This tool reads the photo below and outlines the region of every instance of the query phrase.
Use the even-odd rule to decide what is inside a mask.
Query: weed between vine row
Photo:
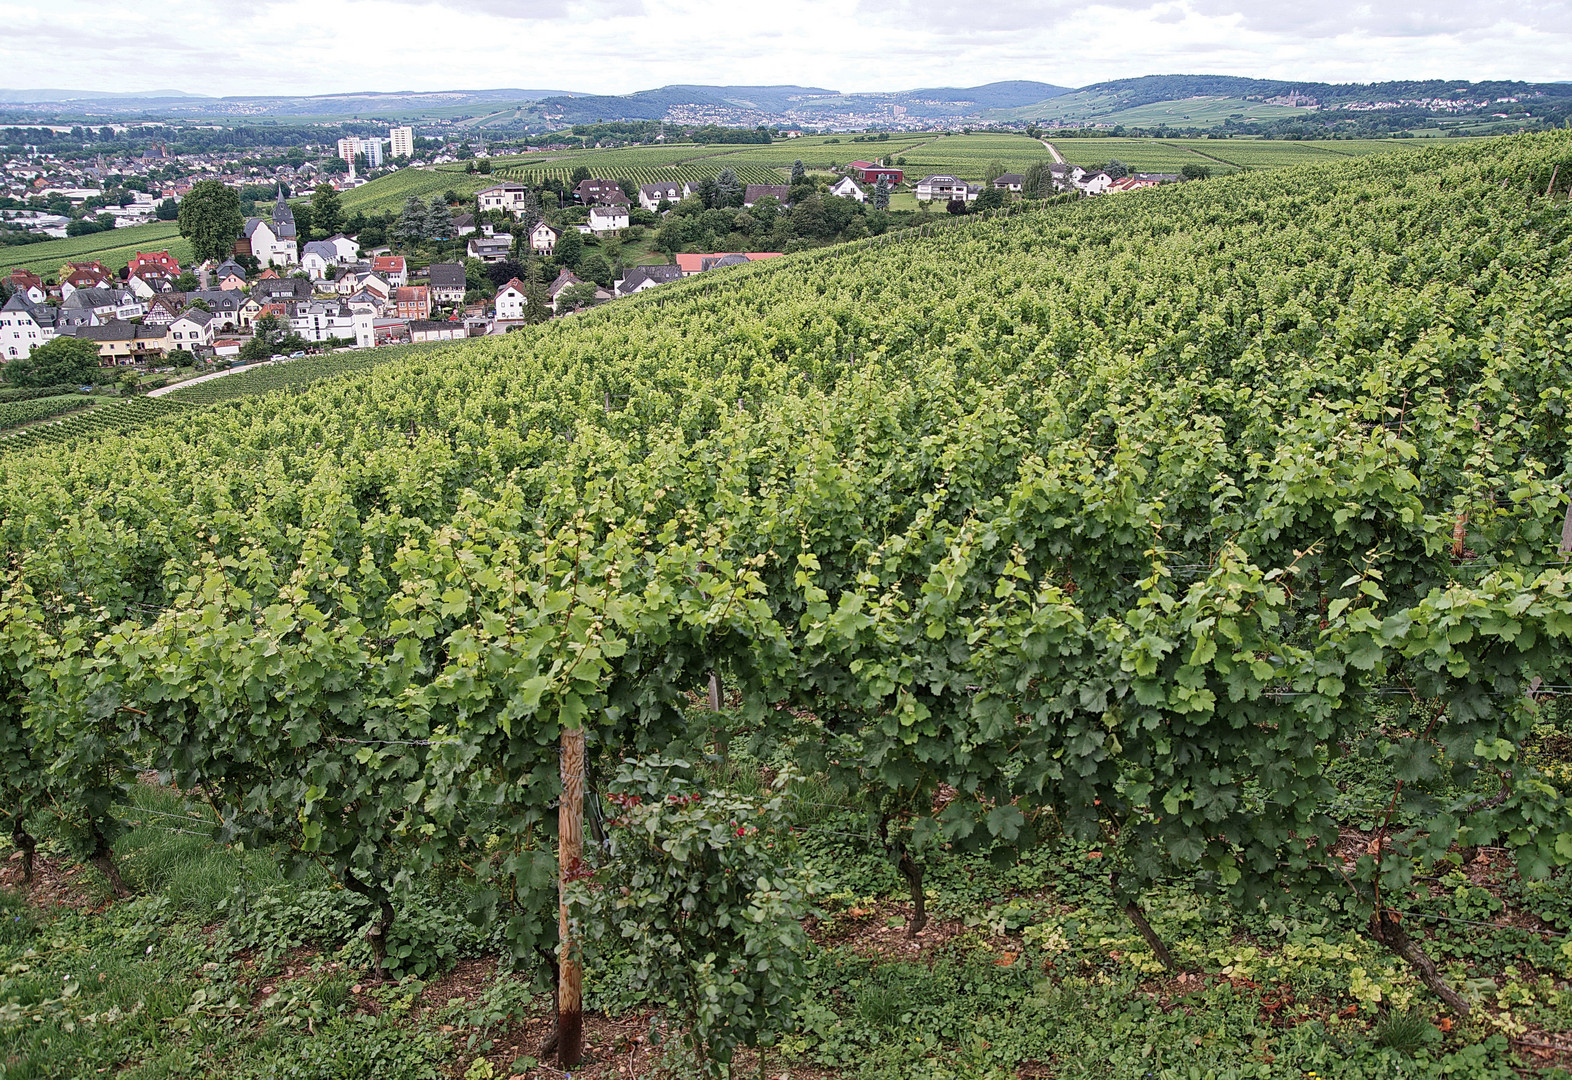
[[[1451,854],[1405,902],[1409,924],[1476,1009],[1468,1021],[1446,1016],[1404,965],[1361,933],[1357,915],[1335,903],[1292,917],[1231,918],[1188,887],[1156,892],[1146,900],[1152,923],[1186,971],[1166,973],[1111,897],[1101,851],[1076,844],[1036,850],[1012,866],[969,855],[937,858],[926,872],[929,924],[911,938],[906,883],[879,845],[865,807],[836,804],[808,781],[794,788],[800,849],[823,883],[809,930],[811,981],[789,1032],[765,1053],[764,1076],[893,1078],[1472,1076],[1560,1075],[1572,1061],[1572,999],[1564,928],[1572,919],[1572,888],[1563,875],[1526,883],[1495,850]],[[133,790],[116,856],[137,896],[117,902],[97,869],[67,860],[61,839],[41,837],[34,883],[24,887],[17,857],[0,864],[0,1076],[10,1080],[112,1073],[126,1078],[488,1078],[561,1076],[541,1052],[554,1024],[545,972],[508,959],[502,936],[470,925],[462,892],[430,880],[399,915],[388,947],[404,974],[386,985],[368,979],[367,903],[316,872],[288,881],[270,852],[232,849],[207,838],[199,805],[144,780]],[[613,944],[589,958],[585,1058],[574,1077],[681,1077],[695,1074],[668,1019]],[[733,758],[710,778],[734,788],[762,787],[757,764]],[[759,1076],[758,1056],[742,1050],[732,1074]],[[1379,784],[1378,764],[1342,766]],[[1343,839],[1354,847],[1368,838],[1352,820]]]

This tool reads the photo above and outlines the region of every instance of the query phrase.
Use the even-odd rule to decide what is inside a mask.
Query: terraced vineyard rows
[[[391,361],[454,347],[454,343],[431,343],[341,351],[333,354],[260,365],[248,370],[175,390],[163,398],[193,405],[207,404],[272,392],[276,390],[307,387],[319,381],[368,370]]]

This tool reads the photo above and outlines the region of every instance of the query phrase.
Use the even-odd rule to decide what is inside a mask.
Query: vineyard
[[[841,245],[702,276],[541,326],[211,406],[129,400],[60,423],[161,406],[179,418],[0,455],[0,798],[15,846],[0,930],[0,1058],[29,1075],[339,1076],[370,1059],[389,1077],[592,1076],[1121,1077],[1511,1077],[1572,1063],[1572,525],[1566,408],[1572,372],[1572,135],[1558,133],[1241,175]],[[585,1012],[548,991],[583,963]],[[27,907],[22,875],[57,906]]]
[[[173,221],[153,224],[133,226],[71,238],[51,240],[36,244],[0,247],[0,273],[19,267],[52,277],[67,260],[100,260],[111,270],[117,270],[127,265],[138,251],[168,250],[184,265],[191,261],[190,244],[179,237],[178,227]]]
[[[165,399],[193,405],[203,405],[287,389],[306,388],[319,381],[368,370],[387,362],[452,346],[432,343],[382,347],[362,350],[345,350],[326,355],[256,366],[251,369],[175,390],[165,395]]]
[[[69,446],[85,439],[90,441],[98,436],[130,430],[148,422],[181,411],[181,405],[164,399],[129,398],[68,414],[60,419],[35,424],[13,433],[0,432],[0,456],[33,447],[58,445]],[[0,409],[26,408],[38,402],[27,402],[1,406]]]
[[[781,172],[767,166],[730,161],[726,158],[719,158],[709,165],[646,166],[613,164],[585,158],[581,164],[592,169],[597,178],[632,181],[640,185],[668,182],[698,182],[717,175],[726,167],[734,170],[743,184],[784,184],[788,178]],[[571,176],[580,164],[555,166],[514,165],[498,169],[497,175],[534,184],[553,180],[571,187]]]
[[[49,397],[16,402],[0,403],[0,430],[15,427],[50,417],[91,404],[93,399],[85,395],[75,394]]]

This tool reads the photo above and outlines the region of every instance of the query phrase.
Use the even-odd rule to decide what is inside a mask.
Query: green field
[[[408,168],[373,180],[362,186],[342,193],[341,201],[345,212],[401,211],[408,197],[413,194],[426,201],[451,189],[466,198],[498,181],[494,176],[445,170]]]
[[[1131,107],[1127,106],[1128,93],[1099,93],[1078,91],[1021,108],[995,111],[989,115],[999,120],[1036,121],[1052,124],[1057,121],[1091,121],[1101,124],[1148,128],[1164,124],[1176,127],[1215,127],[1231,118],[1264,121],[1305,117],[1310,114],[1304,109],[1224,97],[1200,97],[1162,101]]]
[[[171,222],[135,226],[79,237],[48,241],[40,244],[0,247],[0,273],[19,266],[52,278],[65,261],[102,261],[111,271],[126,266],[138,251],[167,250],[185,266],[192,260],[191,246],[179,236],[177,224]]]

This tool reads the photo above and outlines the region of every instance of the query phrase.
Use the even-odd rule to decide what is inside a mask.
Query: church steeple
[[[296,227],[293,213],[282,192],[282,185],[278,185],[277,198],[273,212],[273,232],[281,239],[296,238]]]

